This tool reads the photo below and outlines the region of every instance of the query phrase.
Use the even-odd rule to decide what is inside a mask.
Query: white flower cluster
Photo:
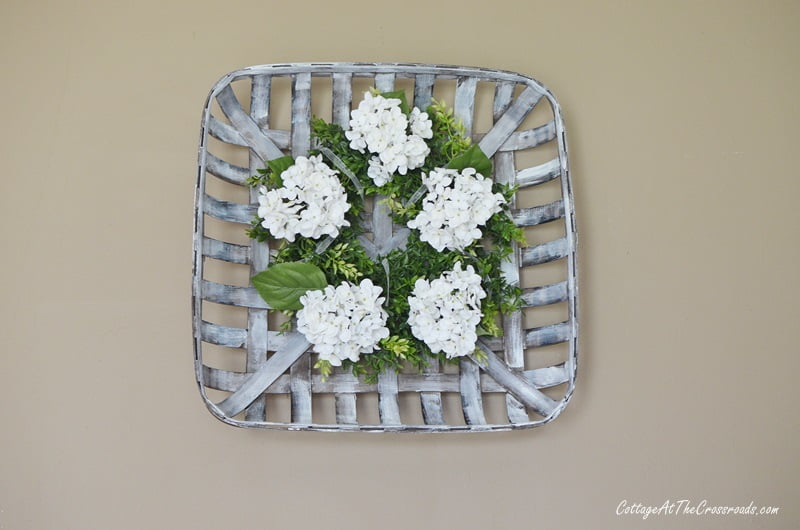
[[[414,336],[426,343],[433,353],[444,352],[448,358],[463,356],[473,353],[477,339],[476,328],[482,317],[480,300],[487,296],[481,285],[481,277],[475,273],[471,265],[463,270],[460,262],[455,264],[454,269],[443,273],[439,278],[429,282],[423,278],[416,281],[412,295],[408,299],[410,306],[408,321]]]
[[[334,366],[340,366],[345,358],[358,362],[361,353],[369,353],[377,349],[380,340],[389,336],[389,331],[386,326],[387,314],[383,307],[382,287],[373,285],[370,279],[364,279],[358,286],[345,282],[336,287],[328,286],[323,290],[314,290],[308,292],[299,299],[303,307],[297,314],[297,328],[314,346],[314,351],[320,354],[320,359],[330,362]]]
[[[445,248],[452,250],[462,250],[482,235],[478,226],[484,225],[493,215],[501,210],[501,205],[506,202],[502,195],[492,193],[492,181],[477,173],[474,168],[466,168],[460,172],[454,169],[437,168],[427,175],[423,174],[422,179],[429,192],[423,200],[422,209],[416,217],[407,223],[407,227],[420,230],[420,239],[427,242],[440,252]]]
[[[324,235],[335,237],[339,235],[339,228],[351,225],[344,217],[350,207],[345,190],[333,170],[322,161],[322,157],[319,155],[308,158],[301,156],[297,158],[294,164],[281,173],[283,184],[281,188],[269,190],[262,186],[259,190],[259,201],[258,216],[263,219],[261,223],[275,238],[284,238],[293,243],[296,235],[316,239]]]
[[[382,186],[391,180],[393,174],[398,173],[404,176],[409,169],[421,168],[430,150],[424,140],[432,138],[432,123],[427,114],[415,107],[408,118],[400,109],[401,99],[389,98],[366,92],[358,108],[351,112],[350,129],[344,133],[350,142],[350,148],[363,153],[367,151],[375,155],[369,160],[368,175],[377,186]],[[411,134],[406,134],[409,127]]]

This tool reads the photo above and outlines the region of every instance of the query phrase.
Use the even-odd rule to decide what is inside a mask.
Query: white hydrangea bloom
[[[313,349],[320,355],[320,359],[330,362],[334,366],[340,366],[344,360],[358,361],[361,353],[369,353],[379,348],[379,340],[389,337],[389,331],[386,326],[387,314],[383,307],[382,287],[373,285],[370,279],[364,279],[358,286],[345,282],[336,287],[328,285],[324,290],[309,291],[299,299],[303,307],[297,314],[297,329],[314,345]]]
[[[412,134],[424,139],[430,139],[433,137],[432,122],[429,118],[427,113],[422,111],[414,106],[409,117],[410,125],[410,129]]]
[[[460,172],[454,169],[438,168],[422,176],[423,183],[429,190],[422,203],[422,209],[415,218],[407,223],[407,227],[420,230],[420,239],[427,242],[440,252],[446,248],[452,250],[462,250],[483,235],[478,227],[484,225],[495,213],[499,212],[505,201],[502,195],[492,193],[492,181],[477,173],[474,168],[466,168]]]
[[[444,352],[448,358],[469,355],[474,351],[477,338],[476,329],[482,317],[481,300],[487,296],[481,285],[481,279],[470,265],[464,271],[460,262],[455,264],[453,270],[444,272],[439,278],[430,282],[424,279],[417,280],[412,295],[408,299],[410,307],[408,319],[413,335],[426,343],[433,353]]]
[[[351,112],[350,129],[344,133],[350,142],[350,148],[362,153],[368,152],[378,156],[371,157],[367,175],[379,186],[386,184],[395,173],[405,175],[407,171],[421,167],[430,151],[423,138],[432,138],[432,124],[427,115],[415,108],[411,111],[411,120],[400,110],[401,100],[396,98],[390,98],[366,92],[358,108]],[[410,125],[411,134],[407,133]]]
[[[326,235],[333,237],[338,236],[340,227],[351,225],[344,217],[350,207],[345,190],[334,171],[322,161],[322,156],[298,157],[293,165],[281,173],[283,184],[281,188],[269,190],[262,186],[259,190],[259,201],[258,216],[263,219],[261,223],[275,238],[283,238],[294,242],[296,235],[316,239]]]

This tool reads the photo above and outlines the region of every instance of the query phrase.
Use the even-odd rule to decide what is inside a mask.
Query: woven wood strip
[[[426,424],[433,425],[441,425],[445,424],[442,407],[442,401],[440,392],[421,392],[420,396],[423,419]],[[430,74],[420,74],[415,77],[414,100],[414,105],[421,109],[425,109],[431,102],[435,77]],[[437,374],[440,370],[438,359],[431,359],[428,365],[423,369],[425,374]]]
[[[246,366],[247,373],[254,372],[262,368],[266,362],[266,357],[269,347],[268,310],[251,308],[248,311],[247,355]],[[251,87],[250,108],[250,118],[257,129],[269,123],[269,98],[271,87],[271,77],[267,75],[253,76]],[[252,276],[266,269],[269,264],[269,246],[267,242],[252,241],[251,246],[251,263],[250,272]],[[266,421],[266,401],[265,396],[261,396],[248,406],[245,412],[245,421]],[[250,174],[255,175],[264,165],[260,155],[251,150],[249,154],[249,164]],[[250,188],[250,204],[258,204],[258,190]],[[280,150],[272,144],[272,148],[280,153]]]
[[[524,366],[524,347],[522,333],[522,311],[516,311],[503,317],[504,349],[504,359],[511,370],[520,371]],[[515,185],[514,152],[498,152],[495,156],[494,166],[495,172],[495,180],[502,184]],[[508,82],[500,82],[496,84],[493,108],[493,119],[495,123],[503,116],[510,106],[514,90],[516,84]],[[517,242],[512,242],[512,258],[502,264],[502,271],[509,284],[519,286],[520,282],[518,250]],[[524,405],[512,395],[508,394],[506,398],[506,405],[509,423],[522,423],[528,421],[529,417]],[[511,201],[510,206],[513,210],[516,205],[516,196]]]
[[[311,82],[311,73],[300,73],[293,76],[292,93],[292,157],[307,156],[310,145]],[[304,354],[291,367],[291,417],[293,423],[302,424],[310,424],[312,420],[311,367],[310,357]]]
[[[399,374],[398,379],[398,391],[422,393],[429,390],[445,392],[461,392],[462,378],[457,374],[423,374]],[[346,393],[374,393],[378,385],[365,383],[348,373],[337,373],[324,380],[317,374],[312,375],[312,390],[315,394],[334,393],[340,390],[346,390]],[[202,369],[207,387],[234,393],[252,375],[248,373],[227,371],[203,365]],[[565,363],[552,366],[520,372],[520,376],[537,389],[543,389],[567,383],[568,379]],[[485,393],[505,393],[507,390],[486,373],[480,373],[480,392]],[[290,377],[282,374],[263,391],[267,394],[287,394],[290,390]]]
[[[316,63],[255,66],[231,73],[215,84],[204,110],[200,144],[196,201],[193,283],[196,377],[208,408],[218,419],[236,426],[331,431],[477,432],[528,428],[552,421],[564,409],[574,390],[577,361],[577,295],[574,210],[563,121],[558,103],[549,91],[532,79],[518,74],[478,68],[399,64]],[[565,272],[564,280],[544,285],[524,285],[522,298],[525,308],[567,303],[565,319],[554,324],[532,322],[533,328],[523,329],[521,312],[504,317],[502,339],[482,339],[479,345],[488,359],[462,358],[458,373],[444,373],[435,361],[421,373],[381,373],[376,384],[368,384],[338,369],[326,382],[312,372],[308,341],[297,333],[281,334],[268,328],[268,308],[253,288],[204,277],[204,262],[210,259],[223,266],[248,266],[251,274],[264,269],[269,263],[269,246],[253,242],[248,246],[205,231],[206,216],[244,230],[256,212],[257,193],[249,191],[250,204],[241,204],[207,193],[206,179],[217,179],[240,186],[268,160],[288,152],[297,157],[310,149],[310,120],[313,76],[331,79],[332,121],[346,128],[353,99],[353,83],[362,78],[371,79],[379,90],[392,90],[396,79],[412,80],[414,105],[426,108],[439,81],[456,81],[451,105],[470,135],[493,160],[496,180],[529,188],[559,179],[562,198],[545,204],[512,204],[512,218],[519,227],[534,227],[547,223],[563,223],[563,236],[518,250],[502,271],[511,282],[520,282],[520,270],[556,262]],[[394,226],[383,207],[377,204],[363,225],[373,236],[360,238],[370,256],[376,258],[404,243],[409,229]],[[275,77],[291,79],[290,131],[271,127],[269,112]],[[205,364],[202,345],[206,344],[242,352],[245,372],[233,372]],[[474,131],[478,82],[494,82],[493,125],[486,131]],[[528,168],[516,168],[516,154],[556,140],[559,153],[551,161]],[[247,312],[245,328],[217,321],[211,312],[206,319],[203,302],[211,302]],[[419,393],[423,425],[405,425],[398,395],[405,392]],[[271,421],[266,415],[266,399],[279,394],[291,396],[291,422]],[[379,425],[360,423],[356,408],[356,395],[377,394]],[[539,347],[565,347],[566,359],[542,367],[526,368],[527,360]],[[321,423],[312,416],[316,395],[335,395],[335,424]],[[488,393],[505,393],[508,422],[488,417],[483,396]],[[442,392],[459,393],[464,424],[449,424]],[[228,151],[208,152],[208,137],[249,153],[247,167],[241,167],[241,158],[229,158]],[[552,110],[552,120],[528,125],[527,117],[543,98]],[[250,83],[249,106],[242,105],[230,85],[237,80]],[[205,389],[228,392],[229,396],[215,403]],[[215,116],[209,102],[218,101],[222,116]],[[566,388],[551,395],[541,390]]]
[[[348,73],[337,73],[333,76],[332,87],[333,92],[332,101],[332,111],[333,123],[340,125],[344,130],[348,129],[352,102],[352,75]],[[337,424],[357,425],[357,409],[356,394],[352,392],[335,392],[335,411]],[[343,374],[342,368],[336,368],[335,373],[339,375]],[[373,231],[371,221],[369,227],[365,226],[365,230]]]

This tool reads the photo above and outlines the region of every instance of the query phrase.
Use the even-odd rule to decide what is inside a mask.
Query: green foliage
[[[300,310],[302,306],[299,300],[307,291],[324,289],[327,283],[324,273],[316,266],[308,263],[298,262],[276,264],[252,277],[251,281],[261,296],[272,308],[280,310]]]
[[[333,372],[333,368],[330,362],[326,360],[319,359],[314,365],[315,369],[319,370],[323,382],[327,380]]]
[[[422,174],[439,166],[461,170],[471,166],[486,177],[491,175],[491,160],[466,136],[464,126],[444,103],[435,100],[426,110],[433,123],[434,138],[426,141],[431,150],[423,166],[378,188],[367,175],[371,154],[351,150],[343,128],[316,118],[311,119],[311,129],[314,145],[327,148],[340,159],[355,176],[364,194],[359,193],[358,187],[346,175],[340,175],[340,181],[346,191],[351,208],[346,214],[351,226],[342,228],[338,237],[325,249],[318,252],[318,241],[300,237],[293,242],[281,241],[273,264],[266,272],[285,266],[302,266],[315,271],[312,287],[297,278],[292,286],[272,280],[267,289],[288,288],[283,306],[290,316],[299,306],[299,293],[303,289],[337,285],[345,281],[357,283],[366,278],[383,287],[391,337],[382,340],[375,352],[362,355],[359,362],[343,361],[343,367],[373,384],[381,372],[391,369],[398,371],[409,365],[421,370],[432,357],[444,362],[459,362],[447,359],[444,354],[433,354],[425,343],[414,337],[407,321],[409,309],[408,299],[418,278],[435,279],[460,261],[465,267],[471,265],[482,278],[482,286],[487,294],[481,305],[483,315],[478,331],[482,335],[501,336],[500,317],[521,307],[521,289],[509,284],[500,272],[503,261],[509,259],[515,242],[525,245],[524,232],[512,222],[507,207],[493,216],[482,229],[484,237],[460,252],[446,250],[441,253],[420,239],[418,232],[412,230],[405,248],[392,250],[388,255],[379,257],[378,262],[385,260],[389,270],[388,277],[383,267],[368,257],[357,237],[361,235],[360,216],[365,209],[365,197],[381,196],[395,223],[403,226],[420,212],[419,200],[409,201],[422,186]],[[247,180],[251,186],[281,187],[280,173],[293,163],[292,157],[283,157],[269,162],[266,168]],[[247,234],[260,241],[270,240],[269,232],[260,225],[261,219],[255,218]],[[401,98],[403,112],[410,112],[404,91],[382,93],[383,96]],[[494,191],[511,200],[516,188],[494,184]],[[328,362],[320,361],[315,365],[326,379],[333,369]],[[262,276],[258,275],[252,280],[258,289],[257,281],[264,285]],[[282,331],[292,328],[290,321],[282,326]],[[476,356],[486,356],[478,350]],[[320,154],[316,149],[309,154]]]
[[[447,168],[454,169],[461,171],[470,166],[485,177],[491,178],[492,168],[492,163],[482,150],[478,146],[473,144],[462,153],[454,158],[448,163]]]
[[[470,138],[466,136],[466,131],[464,126],[455,116],[452,109],[443,102],[434,99],[426,110],[432,122],[433,138],[427,141],[432,153],[426,160],[425,168],[445,167],[455,158],[466,151],[472,143]]]

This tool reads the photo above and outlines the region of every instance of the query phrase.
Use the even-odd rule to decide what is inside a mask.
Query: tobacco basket
[[[576,236],[565,132],[559,106],[552,94],[537,81],[516,73],[479,68],[411,64],[317,63],[252,66],[226,75],[212,88],[202,114],[194,227],[193,318],[196,381],[208,409],[221,421],[235,426],[297,430],[393,432],[468,432],[495,431],[535,427],[555,419],[568,403],[575,385],[578,334],[576,262]],[[350,110],[372,85],[381,90],[404,89],[423,110],[434,96],[449,103],[473,139],[493,161],[495,180],[520,187],[512,207],[514,221],[525,229],[528,245],[517,249],[503,273],[523,288],[524,310],[504,317],[502,338],[479,341],[489,361],[464,358],[457,366],[433,363],[422,372],[384,373],[374,385],[338,370],[325,382],[313,369],[312,351],[299,333],[278,333],[274,316],[247,280],[269,264],[269,244],[249,240],[244,234],[254,215],[258,200],[245,181],[269,160],[286,154],[305,155],[310,147],[310,119],[313,113],[347,128]],[[377,241],[390,241],[395,230],[379,205],[365,222]]]

